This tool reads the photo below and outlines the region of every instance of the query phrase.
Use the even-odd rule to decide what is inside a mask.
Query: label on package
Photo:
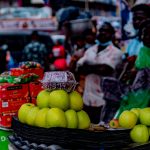
[[[7,108],[8,106],[8,102],[2,102],[2,108]]]
[[[59,71],[57,72],[45,73],[46,77],[45,76],[46,81],[55,82],[67,82],[67,73],[65,72],[61,72]]]

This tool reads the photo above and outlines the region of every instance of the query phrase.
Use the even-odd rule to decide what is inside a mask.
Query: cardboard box
[[[11,126],[12,117],[15,116],[17,116],[17,112],[13,112],[9,113],[0,113],[0,126],[3,127],[10,128]]]
[[[30,97],[32,98],[36,98],[39,92],[43,90],[42,84],[39,82],[31,82],[30,84],[29,82],[29,87]]]
[[[29,88],[28,84],[15,84],[7,83],[4,83],[0,84],[0,100],[7,99],[12,99],[23,98],[25,99],[29,97]]]
[[[30,102],[30,98],[28,97],[29,98],[24,99],[26,98],[12,99],[6,99],[0,100],[0,113],[5,113],[8,112],[6,113],[14,112],[18,111],[22,104]]]
[[[11,68],[10,73],[11,76],[19,76],[23,74],[24,74],[24,69],[18,68]]]
[[[12,68],[10,72],[12,73],[9,73],[13,76],[19,76],[23,74],[32,73],[33,73],[39,76],[39,79],[42,79],[44,75],[44,71],[43,68],[27,68],[29,69],[25,68],[27,69],[19,68]]]
[[[28,69],[24,69],[24,74],[29,73],[33,73],[39,76],[39,79],[42,79],[44,75],[44,71],[43,68],[30,68]]]

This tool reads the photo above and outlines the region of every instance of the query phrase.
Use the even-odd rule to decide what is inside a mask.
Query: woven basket
[[[49,144],[47,145],[54,144],[59,145],[65,148],[78,149],[92,149],[90,150],[104,148],[109,150],[113,150],[120,149],[125,147],[131,143],[131,141],[129,137],[129,130],[113,131],[98,131],[96,132],[88,130],[77,129],[73,129],[56,127],[47,129],[43,128],[30,126],[22,123],[18,121],[18,120],[15,116],[12,121],[12,127],[15,133],[25,139],[31,142]]]

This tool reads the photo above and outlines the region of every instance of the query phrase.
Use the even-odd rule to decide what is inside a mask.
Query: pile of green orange
[[[38,94],[37,99],[37,105],[30,103],[23,104],[20,108],[18,112],[18,118],[20,122],[30,125],[34,126],[47,128],[54,127],[61,127],[72,128],[85,129],[89,128],[90,124],[90,119],[88,115],[85,111],[81,110],[83,109],[83,100],[81,96],[78,92],[74,91],[68,93],[64,90],[55,90],[51,91],[43,90]]]
[[[148,131],[150,131],[149,126],[150,128],[150,107],[146,107],[148,108],[138,109],[140,108],[134,108],[129,111],[127,110],[123,112],[122,113],[119,117],[119,125],[123,128],[127,129],[131,129],[130,134],[131,139],[135,142],[140,143],[144,143],[149,141],[150,132]]]

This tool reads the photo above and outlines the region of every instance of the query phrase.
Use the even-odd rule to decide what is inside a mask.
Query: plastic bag
[[[120,115],[123,111],[132,109],[133,108],[144,108],[148,106],[150,98],[150,90],[148,89],[141,89],[143,90],[139,90],[135,92],[130,92],[128,95],[124,96],[121,102],[120,108],[118,110],[115,116],[113,117],[116,118],[118,119]]]
[[[150,68],[150,60],[149,62],[150,58],[150,48],[149,48],[145,46],[141,48],[138,56],[135,63],[136,68],[139,69]]]

